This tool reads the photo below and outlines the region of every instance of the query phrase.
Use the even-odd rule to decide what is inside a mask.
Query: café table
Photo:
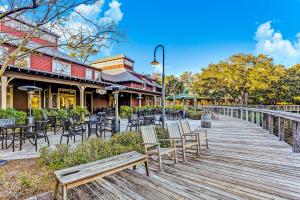
[[[98,130],[102,131],[100,130],[102,130],[103,123],[97,120],[87,120],[84,122],[88,127],[88,136],[89,138],[92,134],[94,128],[95,132],[95,133],[97,137],[102,137],[98,134]],[[96,125],[95,129],[94,127],[93,129],[93,125]]]
[[[6,149],[8,149],[11,145],[14,153],[14,148],[15,140],[19,140],[20,142],[20,152],[22,149],[23,137],[23,133],[24,129],[28,129],[34,126],[35,125],[25,124],[15,124],[13,125],[1,125],[0,128],[3,132],[4,131],[6,139],[7,139],[8,134],[8,130],[9,130],[13,131],[11,132],[13,137],[12,140],[12,141],[7,147],[7,142],[6,145]],[[16,129],[20,129],[18,133],[19,133],[19,138],[16,137]]]
[[[149,125],[154,124],[155,117],[151,115],[148,115],[143,117],[144,121],[143,124],[145,125]]]

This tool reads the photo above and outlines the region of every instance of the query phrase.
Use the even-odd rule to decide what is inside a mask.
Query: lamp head
[[[155,58],[151,63],[151,65],[156,66],[160,64],[158,61],[157,62]]]

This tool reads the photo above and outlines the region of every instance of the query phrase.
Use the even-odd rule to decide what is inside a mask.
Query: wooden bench
[[[65,200],[67,199],[67,190],[83,184],[85,184],[94,180],[107,176],[118,172],[132,167],[135,169],[136,165],[144,163],[145,165],[147,176],[149,176],[149,170],[148,155],[144,155],[134,151],[126,153],[112,157],[85,164],[80,165],[65,169],[59,170],[54,172],[56,176],[57,182],[56,180],[56,185],[54,193],[54,199],[57,199],[58,191],[60,185],[62,188],[62,199]]]

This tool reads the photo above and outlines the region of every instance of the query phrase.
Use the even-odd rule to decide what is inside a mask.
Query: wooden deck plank
[[[68,194],[69,197],[73,196],[79,199],[91,199],[93,198],[102,199],[180,199],[291,199],[300,200],[300,154],[293,153],[291,147],[266,131],[254,124],[236,118],[232,118],[222,115],[220,120],[212,121],[212,128],[208,130],[209,134],[209,143],[210,149],[202,148],[201,157],[197,158],[189,151],[187,154],[187,163],[180,162],[176,164],[171,160],[163,159],[163,172],[157,173],[157,163],[151,159],[150,166],[150,177],[147,177],[142,166],[136,170],[127,170],[107,177],[71,190]],[[37,199],[51,199],[51,194],[40,195]],[[201,123],[198,121],[191,121],[191,125],[194,129]],[[180,151],[178,156],[181,157]]]

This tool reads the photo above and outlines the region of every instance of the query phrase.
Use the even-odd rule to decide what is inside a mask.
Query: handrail
[[[294,152],[300,153],[300,116],[299,114],[281,111],[256,108],[241,107],[223,106],[200,106],[205,110],[211,112],[216,112],[220,114],[227,115],[232,117],[236,117],[256,124],[264,129],[268,130],[270,134],[275,134],[276,130],[280,141],[284,141],[291,145]],[[289,137],[288,133],[292,133],[291,137]],[[276,123],[278,129],[276,129]]]

